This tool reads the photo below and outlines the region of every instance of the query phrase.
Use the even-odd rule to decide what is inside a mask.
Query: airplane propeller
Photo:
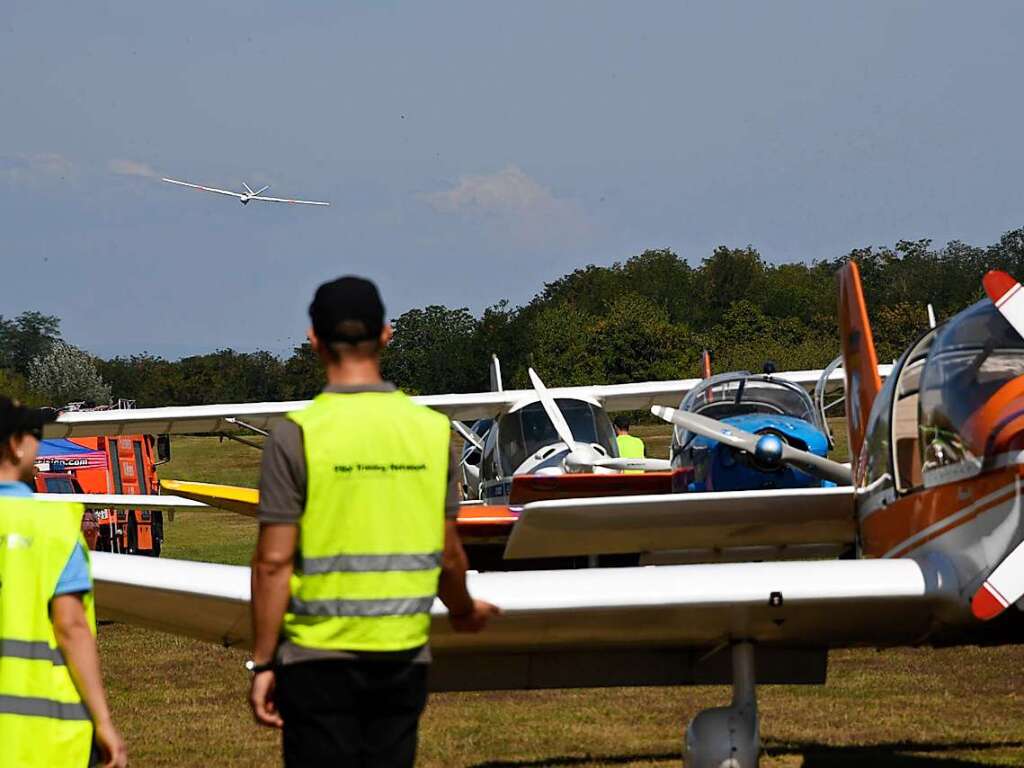
[[[577,441],[557,403],[535,371],[531,367],[528,372],[533,387],[537,394],[543,408],[559,437],[571,451],[562,461],[568,471],[587,471],[594,468],[600,468],[621,471],[631,470],[652,471],[666,471],[672,468],[667,460],[609,457],[602,454],[589,444]]]
[[[973,615],[980,620],[986,621],[995,618],[1011,605],[1024,597],[1024,542],[1016,546],[994,569],[972,598],[971,605]],[[1021,283],[1005,272],[993,269],[984,276],[983,283],[986,293],[1001,314],[1020,336],[1024,336],[1024,295],[1021,291]]]
[[[792,446],[775,434],[753,434],[716,420],[694,413],[655,405],[651,410],[654,415],[693,432],[717,441],[751,456],[758,465],[768,469],[776,469],[788,464],[816,477],[842,485],[850,485],[852,480],[850,467]]]

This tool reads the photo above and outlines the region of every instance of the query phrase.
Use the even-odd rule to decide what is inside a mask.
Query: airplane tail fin
[[[704,349],[701,356],[701,377],[705,379],[712,377],[711,356],[710,350]]]
[[[500,361],[496,354],[492,354],[490,368],[490,386],[492,392],[499,392],[503,391],[503,384],[501,370]]]
[[[850,260],[838,273],[839,293],[839,308],[838,315],[844,368],[846,376],[846,401],[851,459],[855,468],[865,437],[868,417],[876,396],[881,388],[876,351],[870,326],[858,266]]]
[[[257,194],[253,192],[253,191],[246,182],[243,181],[242,184],[248,194],[250,195]]]

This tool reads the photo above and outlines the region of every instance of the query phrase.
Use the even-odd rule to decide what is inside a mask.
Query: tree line
[[[759,370],[769,359],[781,370],[823,368],[838,352],[835,273],[851,257],[859,262],[880,360],[892,360],[927,327],[926,304],[931,303],[941,320],[982,297],[981,276],[994,267],[1024,277],[1024,227],[1005,233],[996,244],[980,247],[956,241],[935,248],[929,240],[901,241],[890,247],[856,249],[841,257],[807,263],[768,264],[754,248],[719,248],[694,266],[669,249],[650,250],[609,266],[588,265],[549,283],[530,301],[518,307],[502,300],[477,315],[467,309],[433,305],[409,310],[393,320],[394,340],[383,356],[384,375],[410,393],[470,392],[487,389],[490,354],[500,356],[506,386],[527,386],[527,366],[534,366],[549,385],[623,382],[698,376],[701,349],[712,350],[714,370]],[[314,395],[322,386],[318,363],[307,343],[295,348],[289,357],[225,349],[172,361],[145,353],[100,360],[62,340],[59,318],[29,311],[13,318],[0,317],[0,391],[33,403],[60,406],[73,401],[105,403],[116,397],[135,400],[138,407],[300,399]]]

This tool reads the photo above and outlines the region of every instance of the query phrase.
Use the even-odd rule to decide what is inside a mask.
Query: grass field
[[[761,766],[805,766],[812,768],[862,766],[966,768],[987,765],[1024,765],[1024,647],[990,649],[842,651],[831,654],[828,684],[822,687],[764,686],[759,692],[765,754]],[[436,695],[431,698],[421,732],[420,765],[525,768],[536,766],[677,766],[684,724],[702,708],[726,703],[730,695],[725,687],[698,688],[624,689]],[[270,766],[279,764],[277,734],[252,725],[245,702],[248,679],[242,666],[246,653],[120,625],[100,629],[101,654],[115,716],[129,742],[133,766]],[[233,563],[248,561],[256,529],[252,522],[227,512],[181,512],[167,528],[165,556]],[[259,452],[236,443],[176,438],[173,459],[163,470],[163,477],[252,484],[258,476]],[[652,455],[663,455],[668,431],[658,427],[639,427]]]

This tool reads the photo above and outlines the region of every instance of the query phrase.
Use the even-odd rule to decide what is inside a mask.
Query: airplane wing
[[[697,565],[469,574],[471,593],[501,606],[503,613],[482,633],[470,636],[452,632],[440,600],[432,608],[433,685],[438,689],[481,690],[604,685],[692,683],[693,665],[712,648],[732,640],[752,640],[768,651],[919,642],[926,637],[936,612],[959,606],[955,592],[926,565],[909,559],[882,559]],[[251,642],[248,567],[135,557],[98,552],[92,554],[96,601],[100,617],[226,645],[248,647]]]
[[[192,499],[175,496],[154,495],[104,494],[82,494],[35,493],[34,499],[44,501],[53,501],[69,503],[79,503],[91,509],[102,508],[127,509],[162,510],[195,509],[208,508],[207,504]]]
[[[219,194],[230,196],[240,199],[245,196],[237,192],[215,188],[213,188],[182,181],[164,177],[162,181],[173,184]]]
[[[259,491],[255,488],[175,480],[162,480],[161,487],[169,494],[151,495],[84,494],[35,494],[36,499],[83,503],[87,508],[107,508],[140,510],[221,509],[254,518],[258,515]],[[474,502],[461,505],[457,521],[459,533],[468,542],[507,536],[518,518],[518,513],[507,506],[492,506]]]
[[[249,198],[251,200],[256,200],[266,202],[272,202],[294,204],[299,204],[321,206],[329,206],[330,202],[301,200],[293,199],[285,199],[273,197],[256,195]]]
[[[833,555],[855,541],[856,531],[853,487],[845,487],[619,496],[549,500],[525,504],[507,542],[506,559],[685,550],[726,550],[758,547],[778,549],[777,558],[806,545],[833,545]]]
[[[308,407],[310,401],[271,402],[72,412],[62,413],[57,421],[44,427],[44,438],[65,438],[127,434],[189,434],[212,433],[234,430],[242,423],[268,431],[288,413]],[[597,401],[608,411],[643,410],[655,405],[675,407],[686,393],[699,383],[700,379],[677,380],[609,385],[596,385],[552,388],[548,390],[554,398],[584,398]],[[439,411],[450,418],[464,421],[491,417],[506,412],[519,403],[537,398],[533,389],[475,393],[416,396],[415,401]],[[809,386],[817,381],[822,371],[782,372],[776,376]],[[880,374],[885,377],[892,366],[879,366]],[[842,371],[832,374],[837,383],[842,380]]]
[[[254,488],[178,480],[161,480],[161,488],[200,507],[211,506],[251,517],[257,517],[259,500],[259,490]]]

